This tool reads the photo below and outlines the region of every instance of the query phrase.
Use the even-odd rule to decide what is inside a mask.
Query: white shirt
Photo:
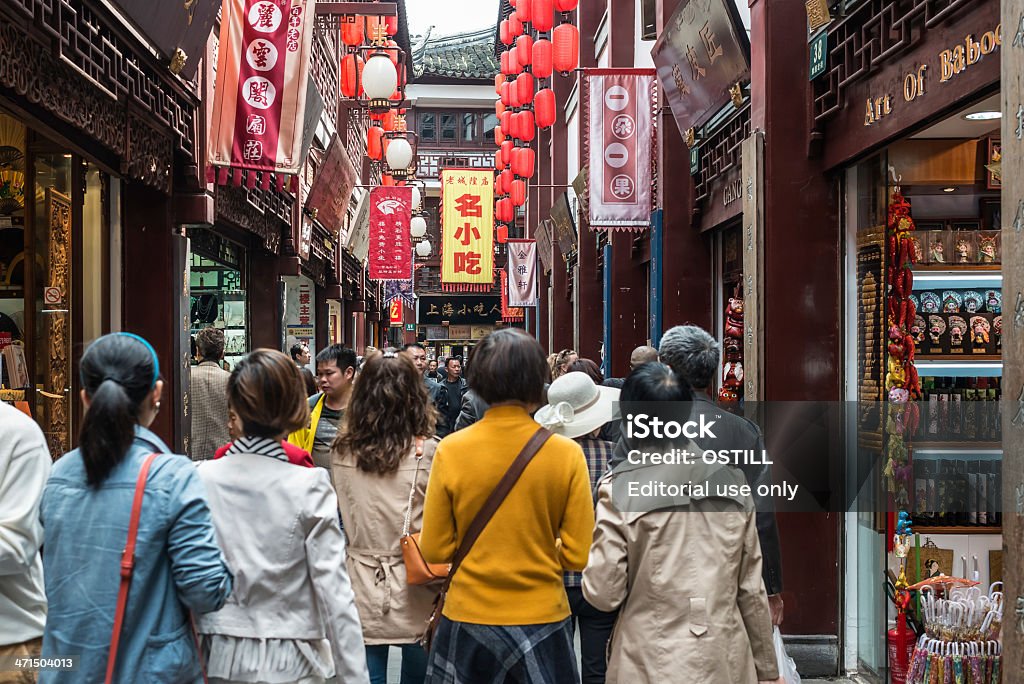
[[[39,520],[39,507],[44,487],[49,476],[52,463],[43,434],[37,424],[22,412],[0,401],[0,645],[11,645],[41,637],[44,629],[47,607],[39,549],[43,541],[43,529]]]

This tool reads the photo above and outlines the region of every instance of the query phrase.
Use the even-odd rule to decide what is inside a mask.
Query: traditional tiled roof
[[[448,36],[434,36],[435,28],[431,27],[425,35],[412,37],[414,69],[416,80],[427,77],[462,80],[491,80],[500,71],[500,65],[495,56],[493,40],[494,28],[490,27],[470,32]]]

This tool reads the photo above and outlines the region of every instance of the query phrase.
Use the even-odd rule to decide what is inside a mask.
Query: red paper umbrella
[[[510,194],[513,206],[518,207],[524,205],[526,201],[527,185],[525,180],[517,179],[512,181]]]
[[[578,5],[578,0],[554,0],[554,8],[559,12],[570,12],[576,9]]]
[[[383,156],[383,142],[384,130],[379,126],[370,126],[367,131],[367,155],[371,160],[380,161]]]
[[[517,12],[513,12],[508,18],[510,36],[514,39],[523,34],[523,25],[521,20],[519,17]]]
[[[346,55],[342,58],[341,67],[341,92],[347,98],[355,98],[359,94],[360,84],[360,78],[364,63],[362,59],[356,54],[352,53]]]
[[[552,33],[553,55],[553,68],[565,77],[577,67],[579,55],[579,32],[576,26],[570,23],[564,23],[554,28]]]
[[[353,21],[342,23],[341,28],[341,34],[342,42],[346,45],[352,47],[360,45],[364,42],[364,35],[365,18],[358,16],[352,16]]]
[[[534,76],[530,73],[524,72],[517,77],[515,82],[518,99],[522,106],[532,103],[534,97],[535,85]]]
[[[535,77],[539,79],[547,78],[551,76],[553,70],[552,53],[552,45],[550,41],[546,39],[539,39],[533,42],[532,49],[532,71]]]
[[[549,88],[544,88],[537,92],[534,99],[534,107],[537,126],[544,129],[548,128],[554,124],[556,120],[556,100],[554,92]]]
[[[552,0],[532,0],[531,12],[533,19],[533,26],[539,32],[545,32],[551,30],[553,23],[553,5]]]
[[[499,38],[501,43],[507,46],[512,44],[513,39],[510,32],[509,21],[506,18],[499,23]]]
[[[532,50],[533,40],[532,36],[528,34],[524,34],[517,39],[516,44],[516,53],[521,66],[525,67],[531,64],[532,58]]]
[[[505,141],[505,137],[504,131],[502,126],[498,125],[494,127],[494,139],[495,145],[500,146]]]

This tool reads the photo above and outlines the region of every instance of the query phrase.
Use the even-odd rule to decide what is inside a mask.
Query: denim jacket
[[[56,462],[43,494],[41,516],[45,533],[43,553],[45,586],[50,608],[41,649],[44,657],[79,656],[78,669],[73,672],[43,671],[39,682],[102,682],[105,672],[119,588],[121,554],[125,545],[135,485],[143,461],[149,453],[159,452],[148,473],[137,538],[136,557],[113,681],[155,684],[199,684],[202,680],[198,657],[188,620],[188,610],[203,613],[219,610],[232,590],[233,579],[216,539],[204,487],[192,462],[187,457],[168,453],[168,447],[150,431],[139,426],[133,446],[98,489],[88,486],[81,451],[71,451]]]

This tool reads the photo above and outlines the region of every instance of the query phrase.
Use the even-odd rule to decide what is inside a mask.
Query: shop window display
[[[240,250],[230,251],[226,260],[232,261],[231,265],[194,252],[191,258],[191,306],[190,311],[192,336],[209,326],[225,330],[225,361],[229,368],[248,352],[247,302],[241,266]]]

